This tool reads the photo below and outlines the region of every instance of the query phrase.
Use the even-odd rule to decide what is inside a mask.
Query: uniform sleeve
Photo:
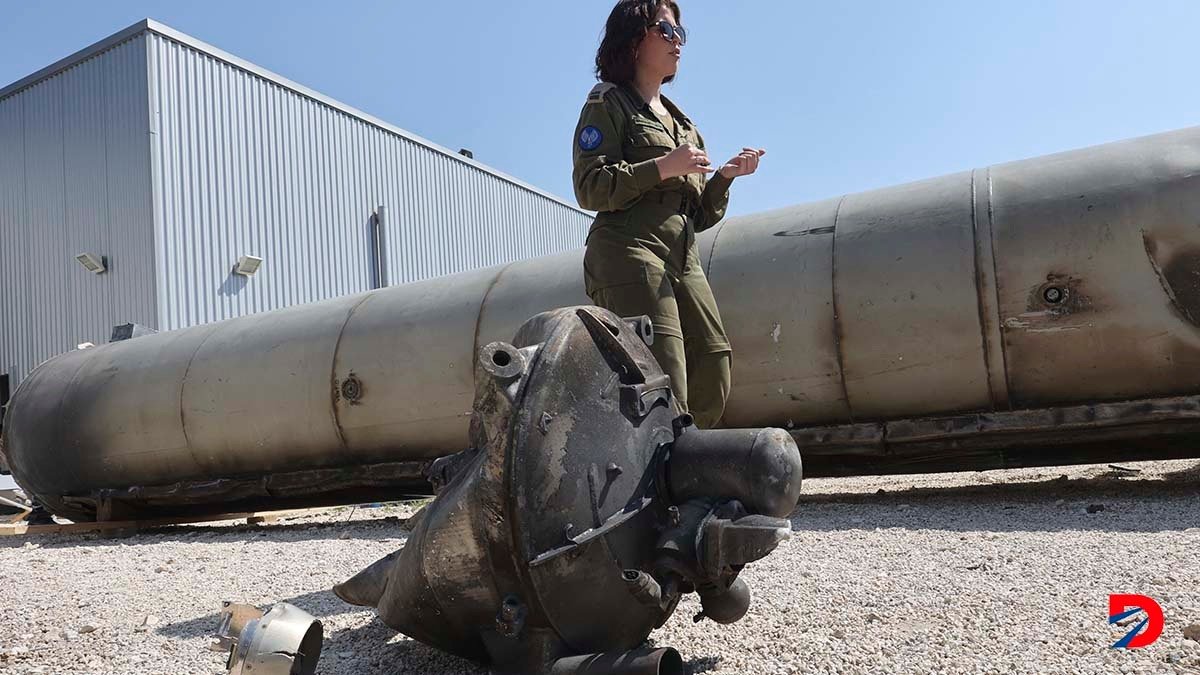
[[[573,143],[573,183],[577,200],[582,208],[597,211],[618,211],[629,207],[661,180],[654,159],[632,164],[622,158],[621,114],[614,103],[601,99],[588,101],[582,110]]]
[[[708,179],[701,194],[700,207],[694,226],[695,232],[701,232],[712,227],[724,218],[729,201],[729,191],[733,181],[721,175],[719,171],[715,171]],[[698,135],[700,146],[704,150],[703,138]]]

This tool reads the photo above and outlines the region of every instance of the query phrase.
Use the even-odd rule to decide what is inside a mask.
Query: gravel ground
[[[810,480],[793,519],[794,537],[770,557],[745,570],[756,599],[746,619],[729,627],[690,622],[699,604],[688,599],[653,641],[680,649],[691,673],[999,673],[1022,672],[1136,673],[1200,672],[1200,643],[1184,637],[1185,626],[1200,624],[1200,463],[1193,461],[1129,463],[1141,472],[1131,476],[1100,466],[927,475]],[[169,528],[122,539],[63,535],[0,538],[0,673],[223,674],[222,656],[205,650],[222,599],[268,606],[284,599],[323,619],[327,635],[319,673],[349,675],[381,673],[480,674],[486,672],[397,635],[368,613],[343,604],[327,589],[404,543],[408,506],[322,512],[263,526],[229,524]],[[1149,594],[1165,609],[1166,629],[1157,643],[1140,651],[1108,648],[1123,632],[1106,624],[1108,593]]]

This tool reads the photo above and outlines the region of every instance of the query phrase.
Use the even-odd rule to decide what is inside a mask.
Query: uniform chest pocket
[[[677,146],[675,140],[663,130],[648,126],[635,125],[631,128],[626,140],[626,148],[627,158],[635,162],[660,157],[667,154]]]
[[[653,146],[674,148],[676,145],[675,139],[664,131],[656,127],[639,125],[632,128],[629,135],[629,141],[631,145],[640,146]]]

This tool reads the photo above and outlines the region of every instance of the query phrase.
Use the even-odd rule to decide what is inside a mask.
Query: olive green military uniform
[[[652,351],[669,377],[682,409],[690,411],[701,428],[719,423],[730,387],[730,346],[696,248],[695,234],[715,225],[725,214],[731,180],[716,173],[709,180],[703,173],[661,180],[655,160],[687,142],[703,150],[704,141],[691,121],[668,99],[662,99],[672,119],[661,119],[633,88],[602,83],[593,88],[582,111],[575,136],[573,183],[581,207],[599,212],[588,235],[584,266],[586,292],[595,303],[622,316],[649,315],[656,331]]]

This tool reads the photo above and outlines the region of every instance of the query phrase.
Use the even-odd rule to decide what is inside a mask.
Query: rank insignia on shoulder
[[[580,148],[585,151],[590,151],[599,147],[603,140],[602,132],[596,127],[590,125],[583,128],[580,133],[578,141]]]
[[[607,92],[615,88],[615,84],[608,82],[600,82],[595,85],[589,93],[588,98],[588,103],[602,102]]]

